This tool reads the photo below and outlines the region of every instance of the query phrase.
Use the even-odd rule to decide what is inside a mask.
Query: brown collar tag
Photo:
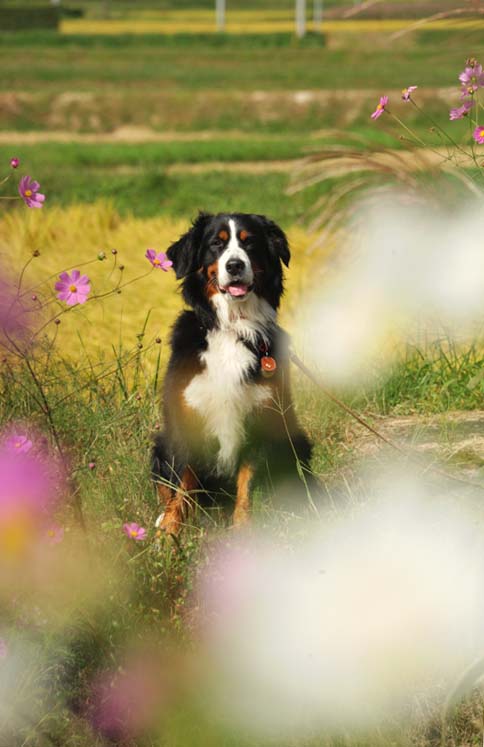
[[[261,362],[261,372],[263,377],[268,378],[272,377],[276,371],[277,367],[276,361],[273,357],[265,355],[266,356],[261,357],[260,364]]]

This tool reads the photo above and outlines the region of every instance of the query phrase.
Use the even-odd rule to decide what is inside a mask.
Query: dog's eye
[[[248,241],[251,237],[247,230],[244,229],[240,231],[239,235],[239,239],[243,242],[244,242]]]

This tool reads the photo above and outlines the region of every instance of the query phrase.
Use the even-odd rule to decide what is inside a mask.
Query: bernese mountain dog
[[[163,511],[157,522],[158,529],[176,536],[186,519],[190,503],[209,497],[219,504],[221,496],[233,498],[233,525],[244,525],[249,519],[251,485],[265,476],[273,487],[288,477],[301,477],[310,460],[311,446],[297,421],[290,393],[289,336],[277,325],[277,311],[283,291],[283,264],[289,266],[290,252],[286,235],[275,223],[262,215],[237,213],[206,214],[201,212],[188,232],[172,245],[167,252],[181,285],[183,299],[191,309],[182,312],[174,325],[171,340],[171,354],[165,378],[163,403],[164,431],[156,436],[152,456],[152,471]]]

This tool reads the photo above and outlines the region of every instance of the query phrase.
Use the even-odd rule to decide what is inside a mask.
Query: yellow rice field
[[[52,299],[45,313],[47,319],[65,306],[55,300],[54,286],[58,274],[64,270],[78,268],[90,277],[94,293],[101,294],[115,286],[121,274],[123,283],[128,283],[119,293],[75,307],[62,316],[56,337],[61,351],[78,355],[83,348],[96,358],[100,353],[112,357],[112,346],[122,345],[124,350],[134,348],[148,314],[149,320],[146,331],[146,342],[159,336],[165,343],[171,325],[183,305],[178,293],[174,273],[153,270],[144,256],[147,248],[163,251],[189,227],[189,222],[160,217],[151,219],[121,218],[110,204],[101,202],[93,205],[73,205],[66,208],[55,207],[39,211],[14,210],[0,221],[0,257],[17,275],[37,248],[41,254],[28,265],[23,284],[25,289],[44,284],[36,290],[39,298]],[[314,279],[314,267],[310,271],[309,238],[300,228],[292,227],[288,231],[293,257],[287,280],[288,293],[284,303],[283,319],[289,327],[294,304],[300,292],[308,283],[308,278]],[[99,262],[96,258],[100,251],[105,251],[106,260]],[[116,249],[117,266],[113,269],[112,249]],[[29,292],[25,297],[31,303]]]
[[[61,24],[61,32],[65,34],[121,34],[125,33],[144,34],[216,33],[214,12],[210,11],[170,11],[131,18],[105,20],[95,19],[64,19]],[[369,33],[373,32],[390,33],[423,26],[427,29],[437,30],[447,28],[460,29],[473,28],[484,28],[484,19],[458,19],[454,18],[421,22],[395,19],[383,20],[356,20],[351,18],[344,20],[328,20],[323,22],[323,30],[328,33]],[[226,33],[281,33],[294,31],[294,19],[292,14],[279,11],[235,11],[226,14]],[[310,21],[307,27],[309,31],[314,28]]]

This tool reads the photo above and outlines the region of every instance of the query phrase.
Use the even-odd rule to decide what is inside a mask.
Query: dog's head
[[[281,262],[288,266],[290,258],[289,246],[284,232],[272,221],[261,215],[237,213],[212,215],[201,213],[193,224],[191,229],[168,249],[168,257],[173,263],[177,279],[183,279],[183,295],[187,303],[194,307],[210,308],[216,294],[222,294],[229,304],[242,305],[253,293],[265,299],[274,309],[278,307],[283,290],[283,276]]]

